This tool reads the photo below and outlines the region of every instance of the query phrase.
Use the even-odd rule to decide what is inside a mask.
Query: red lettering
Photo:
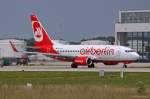
[[[81,55],[85,55],[86,54],[85,51],[86,51],[83,47],[81,50],[80,48],[80,53]]]
[[[97,49],[96,52],[97,55],[101,55],[101,49]]]
[[[86,47],[88,48],[81,48],[80,50],[80,54],[83,55],[114,55],[114,49],[111,49],[107,47],[100,49],[102,48],[98,48],[96,49],[92,47],[90,48]]]

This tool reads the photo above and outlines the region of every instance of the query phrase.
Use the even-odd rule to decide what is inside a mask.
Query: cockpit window
[[[134,52],[134,50],[125,50],[125,52],[129,53],[130,52]]]

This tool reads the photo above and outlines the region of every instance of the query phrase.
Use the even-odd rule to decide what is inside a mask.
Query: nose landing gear
[[[123,68],[127,68],[127,65],[125,64],[124,63]]]

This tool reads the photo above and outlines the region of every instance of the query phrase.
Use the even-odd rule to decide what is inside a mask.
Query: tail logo
[[[34,34],[35,41],[40,42],[43,40],[43,36],[42,29],[39,23],[37,22],[33,22]]]

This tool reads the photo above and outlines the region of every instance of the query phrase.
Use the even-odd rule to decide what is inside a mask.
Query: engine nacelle
[[[115,62],[109,61],[111,62],[103,62],[104,65],[117,65],[118,63],[119,62]]]
[[[86,57],[78,57],[74,59],[74,63],[78,65],[91,65],[92,64],[92,60],[90,58]]]

